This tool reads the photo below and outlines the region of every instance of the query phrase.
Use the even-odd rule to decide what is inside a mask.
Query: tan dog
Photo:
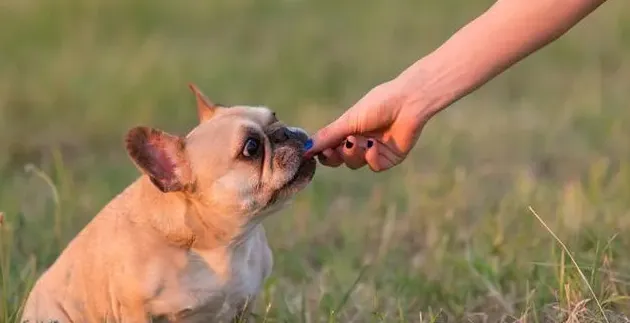
[[[278,121],[274,113],[263,107],[238,106],[226,108],[211,103],[195,86],[190,85],[197,98],[200,124],[183,139],[158,130],[142,127],[131,129],[126,136],[126,150],[143,175],[110,202],[69,244],[56,261],[36,283],[25,305],[22,321],[35,322],[228,322],[249,316],[251,306],[272,268],[272,257],[261,222],[264,217],[276,211],[309,183],[317,166],[313,159],[303,160],[304,144],[308,136],[300,129],[287,127]]]

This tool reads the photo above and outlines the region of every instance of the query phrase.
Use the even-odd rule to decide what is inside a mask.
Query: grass
[[[630,112],[627,93],[630,81],[630,2],[612,0],[558,41],[535,54],[434,118],[428,125],[412,155],[401,166],[384,173],[320,168],[313,183],[290,208],[265,222],[276,265],[255,314],[264,322],[605,322],[624,322],[630,311],[630,179]],[[5,216],[0,232],[0,322],[17,322],[20,306],[36,278],[102,206],[139,175],[123,150],[122,135],[133,125],[144,124],[183,134],[195,124],[194,100],[186,85],[193,81],[214,100],[225,103],[264,104],[274,108],[282,119],[313,131],[329,122],[376,84],[386,80],[441,43],[457,29],[492,3],[480,0],[374,1],[292,0],[152,1],[4,0],[0,6],[0,210]]]

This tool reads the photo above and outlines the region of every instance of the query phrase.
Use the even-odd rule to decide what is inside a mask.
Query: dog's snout
[[[308,139],[308,135],[302,130],[298,128],[290,127],[282,127],[275,130],[270,137],[274,143],[282,143],[289,140],[296,140],[301,143],[305,143]]]
[[[302,143],[305,143],[308,139],[308,134],[303,130],[299,128],[292,127],[288,127],[287,129],[292,139],[295,139]]]

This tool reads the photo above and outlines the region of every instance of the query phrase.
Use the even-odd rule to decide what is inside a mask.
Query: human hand
[[[497,1],[491,8],[459,30],[433,52],[422,58],[393,80],[375,87],[340,117],[324,128],[316,132],[305,156],[310,157],[317,155],[323,165],[336,167],[344,163],[353,170],[368,164],[373,171],[386,170],[402,162],[416,143],[422,129],[431,116],[478,88],[511,66],[559,37],[602,4],[605,0],[576,1],[570,0],[558,1],[532,0],[528,1]],[[531,21],[540,21],[532,26]]]
[[[419,100],[406,89],[406,83],[401,79],[395,79],[377,86],[370,91],[340,117],[325,127],[316,132],[312,138],[312,147],[306,153],[307,158],[317,155],[321,164],[332,167],[337,167],[345,163],[348,168],[355,169],[361,168],[367,164],[373,171],[377,172],[389,169],[401,163],[406,157],[417,141],[423,127],[430,116],[425,110]]]

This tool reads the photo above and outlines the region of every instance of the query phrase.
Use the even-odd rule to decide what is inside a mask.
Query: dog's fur
[[[185,137],[174,136],[156,129],[137,127],[129,131],[126,137],[126,146],[129,156],[143,174],[109,203],[69,244],[56,261],[36,283],[27,300],[21,322],[215,322],[228,322],[249,316],[254,301],[272,267],[272,257],[261,222],[264,217],[276,211],[309,183],[317,166],[313,159],[303,160],[304,146],[307,136],[302,129],[288,127],[277,120],[274,112],[264,107],[234,106],[228,108],[212,103],[195,86],[190,85],[196,96],[200,124]]]

